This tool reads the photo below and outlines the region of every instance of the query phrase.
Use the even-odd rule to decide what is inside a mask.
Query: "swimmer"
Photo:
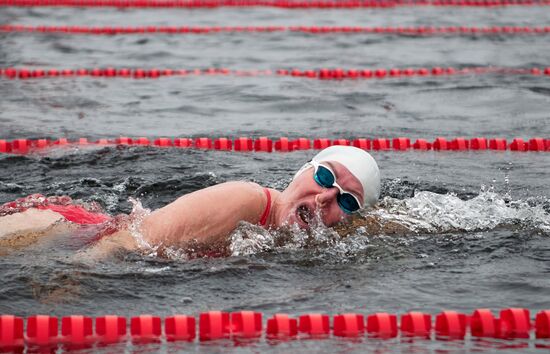
[[[20,239],[23,231],[36,234],[36,230],[45,230],[64,219],[78,223],[96,224],[104,223],[110,226],[109,235],[101,238],[88,253],[98,258],[117,249],[137,250],[141,247],[132,233],[137,231],[148,246],[160,248],[184,248],[193,245],[208,245],[210,250],[227,243],[231,233],[243,222],[259,225],[267,230],[296,225],[301,229],[308,230],[318,221],[330,228],[348,219],[362,209],[373,207],[379,198],[380,190],[380,173],[374,158],[364,150],[349,146],[332,146],[321,151],[299,169],[286,189],[282,191],[262,187],[256,183],[239,181],[224,183],[187,194],[144,217],[136,230],[130,231],[128,220],[122,217],[110,220],[104,215],[87,211],[81,206],[75,206],[68,203],[58,206],[52,204],[29,209],[22,212],[0,217],[0,248],[7,240]]]

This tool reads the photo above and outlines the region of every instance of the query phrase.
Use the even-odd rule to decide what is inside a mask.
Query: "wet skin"
[[[313,177],[314,170],[313,167],[308,169],[291,182],[287,188],[276,197],[273,206],[273,210],[269,219],[270,226],[278,227],[288,224],[295,224],[304,229],[309,229],[314,218],[318,214],[324,225],[330,227],[351,216],[344,212],[337,203],[337,198],[339,191],[337,188],[325,188],[319,185]],[[359,180],[346,168],[338,162],[323,162],[323,164],[331,168],[334,172],[336,176],[336,182],[345,190],[350,192],[356,196],[362,201],[364,197],[362,186]]]

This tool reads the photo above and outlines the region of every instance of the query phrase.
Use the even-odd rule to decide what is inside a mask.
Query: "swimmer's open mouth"
[[[311,220],[313,219],[313,215],[310,209],[305,205],[302,205],[297,208],[296,213],[297,215],[299,220],[301,221],[307,226],[309,225]]]

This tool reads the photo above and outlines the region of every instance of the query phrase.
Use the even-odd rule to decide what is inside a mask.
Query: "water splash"
[[[550,233],[550,215],[544,211],[542,205],[531,205],[524,201],[511,201],[508,194],[502,195],[495,193],[492,188],[482,187],[481,192],[474,198],[465,201],[452,194],[439,194],[426,191],[415,192],[414,197],[402,200],[386,197],[381,203],[382,208],[376,210],[371,214],[385,220],[394,220],[402,223],[415,232],[438,233],[453,232],[457,231],[468,232],[494,229],[501,226],[511,226],[518,225],[523,228],[534,228],[546,233]]]
[[[481,192],[474,198],[465,201],[452,194],[441,194],[425,191],[416,192],[413,197],[400,200],[388,196],[380,202],[380,208],[365,212],[359,222],[354,221],[346,227],[326,228],[321,222],[318,214],[309,233],[300,229],[295,225],[287,225],[279,230],[266,230],[256,225],[242,223],[230,237],[230,253],[234,256],[249,255],[276,250],[312,249],[336,259],[343,260],[365,252],[377,247],[399,248],[401,244],[405,245],[415,238],[429,234],[436,236],[443,233],[458,232],[468,233],[489,230],[500,227],[531,229],[550,235],[550,216],[543,208],[541,203],[530,205],[525,201],[511,201],[508,193],[501,195],[494,192],[492,188],[482,187]]]
[[[270,251],[275,249],[282,250],[309,249],[332,249],[336,250],[342,247],[342,242],[344,242],[340,236],[334,229],[325,227],[322,222],[320,213],[316,213],[310,222],[311,230],[307,231],[301,229],[296,225],[283,225],[279,230],[266,230],[259,226],[246,223],[241,223],[237,229],[230,236],[230,243],[229,248],[231,256],[243,256]]]
[[[132,210],[130,214],[130,219],[131,221],[128,227],[131,235],[136,242],[139,248],[145,255],[155,257],[159,254],[157,252],[161,244],[153,245],[146,241],[140,231],[140,227],[145,217],[151,214],[151,210],[144,208],[140,200],[129,197],[129,201],[132,205]]]

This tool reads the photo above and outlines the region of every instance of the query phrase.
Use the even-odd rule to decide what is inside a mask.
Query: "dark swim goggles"
[[[361,208],[361,204],[359,200],[356,196],[351,193],[346,191],[340,186],[336,183],[336,179],[335,174],[329,167],[318,163],[319,162],[311,161],[310,163],[314,168],[314,173],[313,175],[314,179],[319,186],[326,188],[330,188],[334,187],[338,188],[339,192],[337,198],[337,202],[339,206],[345,213],[350,214],[357,211]]]

